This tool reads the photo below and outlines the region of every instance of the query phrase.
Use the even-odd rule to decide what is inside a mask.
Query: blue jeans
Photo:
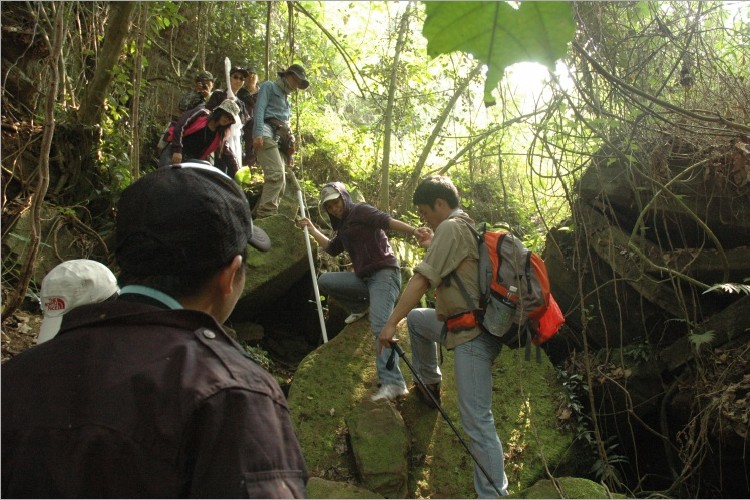
[[[502,345],[498,338],[488,333],[483,333],[476,338],[454,348],[454,366],[461,422],[464,430],[470,439],[470,447],[473,454],[492,478],[494,483],[503,495],[507,494],[507,478],[504,472],[504,459],[502,445],[498,437],[492,412],[492,363],[500,352]],[[441,338],[443,322],[438,320],[434,309],[417,308],[410,311],[407,316],[413,367],[425,384],[432,384],[440,382],[442,377],[438,362],[437,348]],[[474,486],[479,498],[497,498],[497,493],[476,463],[474,469]]]
[[[382,349],[381,354],[377,355],[378,337],[393,309],[400,292],[401,284],[401,275],[399,269],[389,268],[383,268],[362,279],[352,272],[329,272],[321,274],[318,280],[320,294],[333,297],[352,312],[364,312],[369,304],[370,311],[369,315],[371,330],[374,336],[374,341],[378,379],[379,384],[395,384],[405,389],[406,385],[400,369],[398,355],[393,353],[395,362],[392,371],[386,368],[387,361],[393,349]]]

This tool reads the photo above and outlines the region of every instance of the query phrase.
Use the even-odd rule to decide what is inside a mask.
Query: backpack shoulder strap
[[[468,307],[472,309],[475,307],[471,298],[471,297],[462,281],[458,275],[458,273],[454,270],[447,276],[448,280],[453,279],[456,283],[463,296]],[[477,241],[478,245],[481,241],[481,236],[479,232],[470,224],[464,220],[454,216],[449,218],[462,222],[465,226],[469,228],[472,233]]]

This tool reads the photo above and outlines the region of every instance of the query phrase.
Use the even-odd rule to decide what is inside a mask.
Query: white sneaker
[[[345,320],[345,324],[350,324],[355,322],[362,318],[368,314],[368,310],[363,311],[365,312],[357,313],[353,313],[348,316]]]
[[[409,392],[407,388],[399,385],[393,384],[383,384],[380,388],[376,394],[372,396],[372,401],[377,401],[385,399],[390,401],[398,397],[406,396]]]

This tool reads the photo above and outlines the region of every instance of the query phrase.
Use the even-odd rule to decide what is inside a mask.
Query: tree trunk
[[[270,51],[271,29],[273,2],[269,1],[267,3],[266,33],[265,40],[265,76],[267,80],[274,80],[271,78],[270,69],[271,58]]]
[[[19,283],[14,295],[10,298],[2,312],[3,318],[9,317],[18,308],[26,294],[35,263],[41,237],[41,226],[40,221],[42,205],[49,186],[49,156],[55,128],[54,114],[60,75],[59,71],[63,40],[63,4],[55,5],[54,39],[49,59],[49,66],[51,75],[50,90],[47,95],[45,110],[45,124],[39,158],[39,173],[36,188],[32,196],[31,212],[32,214],[31,235],[26,255],[19,274]]]
[[[142,59],[147,29],[149,6],[148,2],[144,2],[139,5],[140,12],[139,19],[137,49],[135,64],[134,91],[133,95],[131,116],[132,124],[131,167],[131,174],[133,179],[137,179],[140,174],[140,105],[141,85],[143,69],[142,66]]]
[[[423,147],[422,152],[406,185],[404,186],[402,203],[398,210],[403,213],[409,208],[411,199],[411,194],[416,187],[429,154],[442,129],[443,125],[450,114],[459,98],[468,87],[471,82],[481,71],[483,64],[479,63],[471,72],[467,77],[456,89],[452,97],[443,109],[434,126],[430,136]]]
[[[398,38],[396,43],[394,56],[391,66],[391,72],[388,91],[388,97],[384,120],[384,130],[383,153],[381,168],[381,182],[379,202],[379,208],[387,212],[389,208],[389,166],[390,144],[393,116],[393,109],[397,85],[397,78],[398,66],[401,52],[405,43],[406,33],[409,25],[408,21],[412,3],[410,1],[407,5],[400,22]]]
[[[110,7],[110,14],[101,51],[98,58],[94,75],[81,102],[78,118],[80,124],[86,126],[97,124],[100,120],[103,109],[107,89],[112,80],[112,70],[118,62],[124,41],[129,32],[130,16],[137,3],[133,2],[111,2]]]

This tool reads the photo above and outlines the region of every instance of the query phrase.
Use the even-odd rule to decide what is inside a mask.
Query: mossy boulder
[[[564,499],[617,498],[628,498],[620,494],[612,493],[603,485],[587,479],[576,477],[561,477],[553,479],[554,481],[548,479],[540,480],[530,487],[522,490],[517,493],[508,495],[508,498],[535,499],[542,498],[553,499],[557,498]]]
[[[373,343],[368,321],[360,321],[348,326],[330,341],[309,354],[299,365],[289,395],[289,403],[294,424],[311,477],[352,481],[358,478],[354,470],[356,462],[347,439],[348,432],[347,419],[376,389]],[[493,412],[506,457],[505,469],[509,479],[509,492],[517,492],[547,477],[547,469],[556,475],[575,475],[583,459],[578,457],[573,434],[561,426],[556,414],[564,401],[563,391],[552,366],[545,356],[541,363],[525,360],[523,350],[504,349],[493,366],[494,387]],[[429,409],[413,390],[407,397],[390,404],[402,415],[409,438],[409,476],[406,498],[471,498],[476,496],[473,485],[473,462],[456,436],[437,410]],[[452,352],[444,350],[442,394],[442,404],[450,419],[461,432],[454,377]],[[410,362],[411,356],[406,328],[403,323],[399,334],[400,342]],[[413,376],[403,362],[402,370],[409,386]]]
[[[376,493],[349,483],[328,480],[315,477],[313,477],[308,481],[307,488],[307,497],[313,499],[371,499],[384,498]]]
[[[248,251],[245,287],[231,317],[233,321],[244,321],[253,318],[286,295],[289,290],[309,272],[309,262],[305,240],[304,232],[297,228],[292,219],[284,215],[274,215],[254,222],[257,226],[265,230],[272,242],[269,252],[259,252],[250,246]],[[312,245],[313,256],[316,260],[317,245]]]

